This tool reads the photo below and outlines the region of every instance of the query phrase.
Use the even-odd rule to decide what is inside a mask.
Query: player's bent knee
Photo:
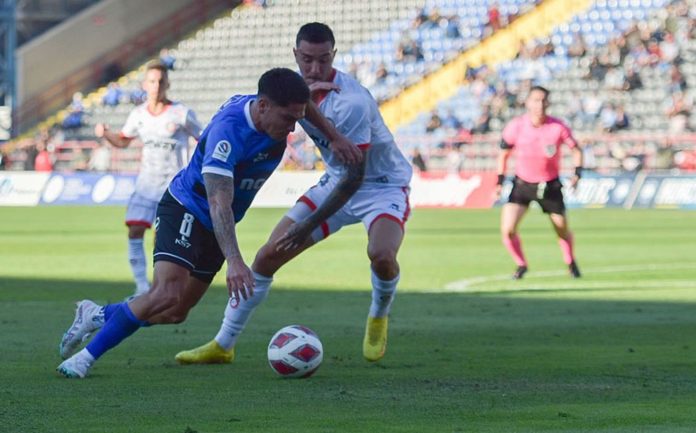
[[[387,250],[380,250],[370,254],[370,257],[372,268],[379,277],[386,279],[393,279],[398,273],[399,266],[394,252]]]

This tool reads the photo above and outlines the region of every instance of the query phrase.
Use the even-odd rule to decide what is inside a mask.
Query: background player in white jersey
[[[147,263],[144,247],[144,234],[154,221],[157,205],[172,178],[188,161],[188,149],[189,137],[199,139],[201,127],[192,110],[177,102],[170,101],[166,94],[169,84],[167,69],[165,65],[158,63],[152,63],[147,66],[142,85],[147,94],[146,102],[132,110],[125,124],[120,132],[112,132],[106,124],[96,124],[95,135],[100,138],[104,138],[115,147],[122,148],[127,147],[135,138],[139,138],[143,144],[140,169],[134,191],[128,203],[125,222],[128,228],[128,256],[136,287],[135,296],[149,291]]]
[[[412,168],[397,148],[392,135],[380,115],[378,105],[369,92],[350,76],[333,68],[333,60],[336,53],[333,32],[324,23],[308,23],[298,31],[294,55],[302,75],[323,115],[335,123],[336,128],[363,151],[365,157],[358,163],[344,166],[329,147],[327,138],[307,121],[300,122],[319,148],[326,165],[326,173],[319,183],[306,192],[276,226],[266,244],[260,249],[252,266],[256,285],[241,298],[232,298],[228,303],[221,328],[214,340],[198,348],[178,353],[176,358],[179,363],[227,363],[233,360],[235,343],[253,311],[266,297],[276,271],[300,253],[346,225],[362,222],[368,232],[368,254],[371,264],[372,296],[363,343],[363,356],[370,361],[382,359],[386,347],[388,316],[400,274],[396,257],[404,236],[404,225],[410,213],[408,198]]]

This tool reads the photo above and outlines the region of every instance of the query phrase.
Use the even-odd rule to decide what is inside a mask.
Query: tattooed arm
[[[234,196],[234,182],[233,178],[210,173],[203,174],[210,210],[210,214],[215,236],[227,263],[226,281],[230,297],[234,296],[245,299],[253,294],[254,279],[250,270],[244,262],[240,251],[236,237],[234,215],[232,209],[232,204]]]
[[[282,236],[277,242],[276,247],[279,250],[288,250],[300,247],[314,230],[329,217],[341,208],[361,186],[364,179],[366,155],[367,150],[364,150],[360,162],[346,166],[346,170],[343,176],[324,202],[311,214],[304,220],[296,223],[291,226],[287,233]]]

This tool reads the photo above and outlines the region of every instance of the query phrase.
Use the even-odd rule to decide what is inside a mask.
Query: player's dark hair
[[[529,91],[529,94],[534,91],[539,91],[543,93],[545,98],[548,98],[550,91],[546,88],[542,86],[538,85],[535,85],[531,87]]]
[[[264,73],[260,78],[258,84],[258,96],[265,96],[277,105],[284,107],[294,103],[306,104],[309,100],[310,92],[307,85],[299,74],[287,68],[273,68]]]
[[[296,38],[296,47],[299,47],[300,42],[303,40],[308,42],[317,44],[321,43],[330,42],[332,47],[335,45],[335,40],[333,32],[328,25],[317,22],[312,22],[304,25],[298,31]]]
[[[168,70],[167,66],[162,63],[158,61],[153,61],[149,63],[148,63],[146,67],[146,72],[150,70],[157,70],[161,72],[162,76],[163,77],[168,79]]]

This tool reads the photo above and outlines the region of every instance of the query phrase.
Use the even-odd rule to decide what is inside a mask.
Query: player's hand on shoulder
[[[254,283],[254,278],[251,269],[246,265],[241,256],[227,258],[227,268],[226,281],[230,298],[242,299],[246,300],[253,295]]]
[[[329,82],[319,81],[313,83],[308,86],[312,96],[315,96],[316,93],[326,91],[335,91],[340,94],[341,88],[335,82]]]
[[[329,143],[329,147],[344,164],[351,165],[357,164],[361,162],[363,157],[362,152],[355,144],[343,135],[339,133],[338,137]]]

